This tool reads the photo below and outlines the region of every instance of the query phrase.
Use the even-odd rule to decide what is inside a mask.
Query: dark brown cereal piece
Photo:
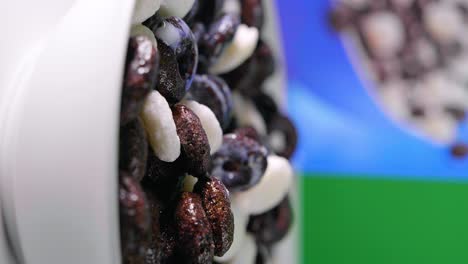
[[[280,204],[271,210],[265,213],[259,215],[251,216],[249,222],[248,227],[248,231],[252,233],[256,238],[259,243],[270,245],[274,243],[278,242],[284,238],[287,234],[292,224],[293,219],[293,215],[292,208],[290,202],[289,197],[286,197]]]
[[[197,193],[201,196],[203,207],[204,208],[212,229],[215,248],[214,253],[217,256],[223,256],[229,249],[233,241],[234,223],[233,214],[230,207],[230,200],[228,191],[221,181],[215,178],[205,180],[199,180],[194,188],[194,192]]]
[[[270,263],[272,258],[272,252],[271,254],[272,249],[266,245],[259,243],[257,243],[257,256],[255,262],[255,264],[261,264]]]
[[[175,212],[175,222],[178,239],[178,253],[183,255],[184,263],[203,264],[212,262],[214,255],[214,248],[212,231],[209,222],[202,205],[202,201],[199,195],[194,193],[183,192],[177,205]]]
[[[178,135],[181,143],[182,153],[186,160],[188,168],[187,172],[196,177],[202,177],[206,175],[210,160],[210,148],[207,136],[199,119],[194,112],[184,105],[178,104],[172,108],[173,116],[176,126]]]
[[[245,126],[247,127],[242,127],[238,128],[233,132],[240,137],[247,137],[257,141],[257,142],[261,142],[261,138],[256,129],[250,126]]]
[[[252,97],[253,101],[254,102],[257,109],[267,124],[271,122],[278,114],[278,107],[276,103],[271,96],[263,92],[261,92]]]
[[[353,24],[354,15],[353,11],[349,8],[342,5],[338,5],[330,11],[328,15],[328,19],[330,24],[335,30],[339,31],[343,30]]]
[[[235,34],[237,29],[240,24],[240,19],[238,15],[226,13],[216,18],[214,22],[210,25],[207,31],[199,43],[199,47],[200,53],[202,53],[211,60],[210,63],[214,60],[219,57],[222,51],[227,44],[231,42]]]
[[[464,143],[455,143],[451,148],[451,153],[453,157],[459,158],[463,158],[467,156],[468,154],[468,145]]]
[[[231,90],[223,79],[213,75],[196,75],[192,84],[192,86],[187,95],[188,99],[194,100],[210,108],[213,112],[218,120],[220,124],[223,128],[228,127],[230,119],[232,115],[232,104],[233,106]]]
[[[262,4],[262,0],[241,0],[242,12],[241,14],[242,22],[243,23],[249,26],[252,26],[261,29],[263,25],[264,21],[264,9]]]
[[[159,258],[162,264],[178,263],[177,260],[177,237],[174,214],[175,204],[171,203],[162,211],[161,216],[160,222],[161,226],[161,233],[159,239],[160,247]]]
[[[132,177],[138,181],[142,180],[145,174],[148,152],[148,143],[146,138],[146,134],[141,121],[139,118],[138,118],[121,127],[120,131],[119,148],[119,169],[128,173]]]
[[[257,94],[261,92],[262,85],[265,80],[275,72],[275,60],[272,49],[262,40],[260,40],[257,45],[253,55],[238,67],[230,72],[222,75],[223,78],[229,86],[234,90],[238,90],[244,95],[249,97]]]
[[[146,251],[148,246],[149,240],[148,230],[150,229],[150,217],[149,210],[145,195],[138,181],[123,172],[120,176],[119,193],[121,244],[123,259],[123,263],[127,264],[143,264],[145,259]]]
[[[216,17],[220,12],[224,4],[225,0],[202,0],[204,1],[200,1],[200,5],[198,10],[199,10],[195,18],[196,21],[204,23],[205,25],[209,25],[213,22]]]
[[[182,180],[186,171],[186,163],[183,157],[179,157],[176,161],[170,163],[162,161],[156,157],[150,149],[147,161],[147,168],[145,176],[145,179],[143,183],[147,189],[151,190],[159,199],[165,203],[169,203],[170,202],[177,197],[179,191],[182,183]]]
[[[460,122],[464,120],[466,117],[466,112],[463,108],[455,106],[446,106],[444,110],[448,113],[456,120]]]
[[[200,10],[200,0],[194,0],[192,7],[189,12],[185,15],[183,19],[188,25],[192,25],[196,21],[196,17],[198,13]]]
[[[297,145],[298,138],[296,129],[294,125],[290,119],[282,114],[279,114],[274,117],[268,125],[268,132],[271,136],[272,133],[279,133],[283,135],[285,140],[284,145],[280,147],[273,146],[270,141],[270,145],[277,154],[288,159],[291,157],[296,149]]]
[[[126,65],[122,91],[120,121],[123,126],[137,117],[143,105],[144,99],[153,88],[156,82],[159,66],[159,54],[151,39],[141,35],[130,38],[128,45],[128,49],[125,66]]]
[[[147,198],[151,222],[149,233],[150,237],[149,244],[146,253],[145,260],[145,264],[160,264],[160,257],[159,257],[161,249],[161,244],[159,240],[161,236],[160,220],[161,216],[161,211],[163,206],[160,200],[149,190],[145,190],[146,196]]]

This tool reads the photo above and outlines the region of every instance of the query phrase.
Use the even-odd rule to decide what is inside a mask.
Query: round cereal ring
[[[227,45],[216,62],[208,70],[213,74],[220,74],[228,72],[234,69],[240,65],[250,57],[253,53],[257,45],[259,37],[259,32],[257,28],[253,27],[249,27],[246,25],[242,24],[238,26],[238,27],[231,44]]]
[[[230,191],[245,191],[259,183],[264,174],[267,167],[267,158],[268,152],[266,148],[257,141],[248,137],[235,134],[226,134],[223,139],[223,143],[219,151],[213,154],[211,162],[211,175],[221,180]]]
[[[260,214],[272,209],[287,195],[293,180],[293,170],[288,160],[282,157],[271,155],[268,158],[268,164],[265,173],[259,183],[246,191],[234,193],[232,197],[246,213],[253,214]]]

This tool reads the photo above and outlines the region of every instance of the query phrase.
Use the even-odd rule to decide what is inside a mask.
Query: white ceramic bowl
[[[120,263],[120,253],[117,196],[117,163],[120,93],[126,49],[134,0],[17,0],[0,2],[0,31],[6,36],[0,44],[0,150],[0,263],[11,264],[17,263],[10,255],[16,255],[19,263],[36,264],[53,264],[58,263],[77,264],[88,263],[111,264]],[[268,39],[274,43],[273,47],[279,55],[280,47],[273,22],[268,22]],[[285,77],[282,69],[272,82],[278,98]],[[5,230],[11,239],[8,243],[5,239]],[[272,6],[268,4],[269,13],[273,14]]]

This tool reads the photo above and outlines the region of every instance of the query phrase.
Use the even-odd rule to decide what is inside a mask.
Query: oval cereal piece
[[[186,100],[181,103],[185,105],[191,109],[199,118],[206,134],[210,145],[210,154],[215,153],[220,147],[222,143],[223,136],[223,132],[217,118],[216,117],[211,109],[206,106],[195,101],[190,100]]]
[[[193,191],[199,194],[202,200],[202,203],[211,226],[215,248],[214,254],[217,256],[223,256],[229,249],[233,241],[234,227],[234,219],[230,204],[229,192],[220,180],[214,178],[206,180],[206,179],[199,180]]]
[[[187,172],[196,177],[204,176],[206,175],[210,160],[210,147],[207,136],[200,120],[195,113],[186,106],[181,104],[178,104],[173,107],[173,116],[182,148],[183,154],[186,159],[188,168]]]
[[[271,155],[268,158],[268,164],[264,175],[259,183],[246,191],[240,192],[233,194],[233,198],[238,202],[240,207],[247,213],[252,214],[261,214],[275,207],[285,197],[289,190],[293,179],[293,170],[288,160],[282,157]]]
[[[176,126],[173,117],[172,112],[165,98],[157,91],[153,90],[146,99],[143,108],[141,115],[148,137],[148,139],[156,156],[161,160],[167,162],[173,162],[180,156],[180,140],[177,134]]]
[[[189,263],[200,264],[211,263],[213,258],[214,250],[213,237],[211,228],[207,217],[203,208],[200,196],[194,193],[183,192],[176,208],[175,217],[176,231],[178,235],[178,243],[179,253],[183,255],[183,259],[189,260]]]

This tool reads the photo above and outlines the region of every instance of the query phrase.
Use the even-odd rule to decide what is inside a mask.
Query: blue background
[[[403,178],[456,181],[468,179],[468,159],[461,160],[451,157],[448,146],[438,146],[411,134],[394,124],[374,103],[360,82],[349,61],[337,34],[328,26],[326,15],[332,4],[326,0],[290,0],[286,1],[276,0],[281,21],[283,42],[287,60],[288,74],[288,111],[299,130],[299,146],[294,159],[295,165],[300,171],[327,174],[357,175],[368,177]],[[468,135],[468,129],[465,124],[461,129],[461,135]]]

